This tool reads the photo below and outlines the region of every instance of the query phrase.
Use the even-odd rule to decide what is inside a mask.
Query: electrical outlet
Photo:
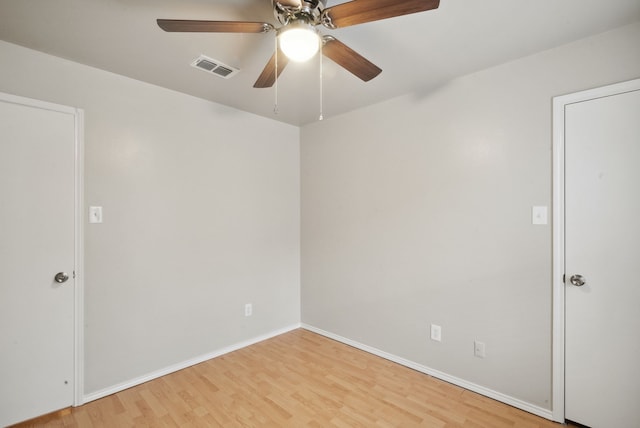
[[[245,303],[245,316],[247,317],[252,316],[252,305],[251,303],[247,303],[246,305]]]
[[[478,341],[474,341],[474,355],[477,357],[481,358],[485,358],[486,355],[485,350],[485,343]]]
[[[440,342],[441,340],[441,326],[433,324],[431,324],[430,329],[430,334],[431,340],[437,341]]]

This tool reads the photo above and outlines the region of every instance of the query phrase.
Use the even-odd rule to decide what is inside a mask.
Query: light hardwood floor
[[[305,330],[299,329],[73,409],[30,421],[19,426],[104,427],[401,427],[479,427],[494,428],[509,427],[524,428],[547,427],[558,428],[562,426],[367,353]]]

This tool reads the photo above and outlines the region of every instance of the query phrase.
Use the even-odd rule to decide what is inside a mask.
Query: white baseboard
[[[528,412],[547,419],[553,420],[552,411],[467,381],[372,347],[303,323],[291,325],[229,346],[170,366],[89,394],[84,395],[82,404],[90,402],[141,384],[200,363],[263,341],[291,331],[301,327],[305,329],[399,364],[488,397]]]
[[[301,327],[305,329],[332,339],[380,357],[434,377],[504,403],[517,408],[547,419],[552,420],[554,415],[551,410],[542,408],[524,401],[464,380],[403,358],[380,350],[323,330],[307,324],[302,323]]]
[[[287,327],[270,332],[226,347],[167,367],[127,381],[112,386],[83,396],[83,404],[102,398],[149,381],[203,362],[220,356],[249,346],[291,331],[301,327],[299,323]]]

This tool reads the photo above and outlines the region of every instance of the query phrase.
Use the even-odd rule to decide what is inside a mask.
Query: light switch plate
[[[103,221],[102,211],[102,207],[98,206],[90,206],[89,209],[89,223],[102,223]]]
[[[546,206],[532,206],[532,224],[537,225],[544,225],[548,224],[548,210]]]

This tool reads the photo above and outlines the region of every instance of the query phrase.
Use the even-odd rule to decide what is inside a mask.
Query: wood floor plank
[[[23,423],[20,427],[226,427],[354,427],[505,428],[558,428],[562,426],[343,344],[302,329],[290,332],[73,409]]]

